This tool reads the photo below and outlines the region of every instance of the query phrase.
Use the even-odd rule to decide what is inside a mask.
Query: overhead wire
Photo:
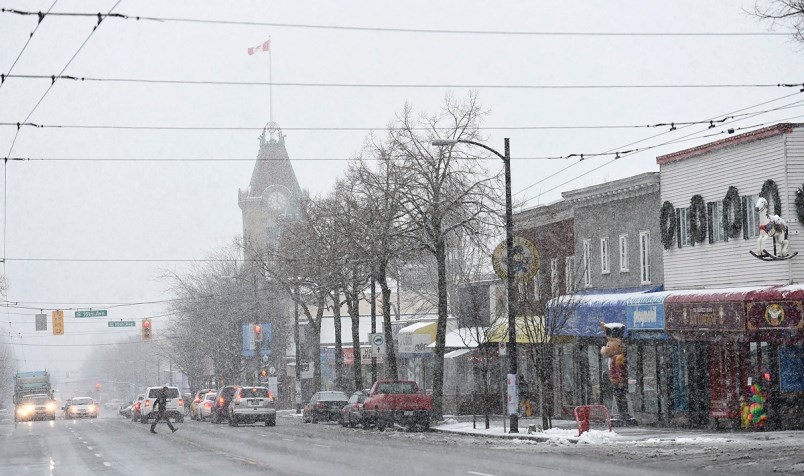
[[[125,20],[203,24],[306,29],[339,30],[372,32],[434,34],[483,35],[508,36],[539,36],[622,37],[735,37],[746,36],[787,36],[787,33],[775,32],[626,32],[621,31],[599,32],[576,32],[566,31],[562,32],[540,31],[494,30],[438,29],[365,26],[333,25],[270,22],[217,19],[205,19],[184,17],[150,16],[119,13],[105,15],[110,18]],[[101,13],[77,12],[53,12],[49,16],[70,17],[99,17]],[[0,12],[19,15],[38,15],[38,12],[7,8],[1,8]]]
[[[38,20],[36,25],[29,35],[28,38],[20,51],[17,56],[12,63],[8,71],[4,74],[0,76],[0,88],[1,90],[5,82],[5,77],[12,73],[15,67],[30,43],[38,29],[41,25],[46,15],[50,13],[58,1],[59,0],[54,0],[51,5],[45,13],[38,12]]]

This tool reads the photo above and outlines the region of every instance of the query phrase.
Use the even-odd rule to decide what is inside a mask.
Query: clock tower
[[[243,224],[243,237],[246,248],[245,258],[249,258],[249,253],[265,250],[276,245],[278,238],[278,222],[281,217],[298,214],[298,202],[301,192],[285,146],[285,138],[280,127],[274,122],[268,122],[259,137],[259,151],[248,188],[238,190],[238,203],[242,212]]]

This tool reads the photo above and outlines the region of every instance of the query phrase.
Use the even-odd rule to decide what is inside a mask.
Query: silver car
[[[265,422],[265,426],[274,426],[276,423],[276,410],[273,397],[270,391],[265,387],[242,387],[236,390],[229,407],[230,411],[229,425],[233,426],[237,426],[241,423],[248,423]]]

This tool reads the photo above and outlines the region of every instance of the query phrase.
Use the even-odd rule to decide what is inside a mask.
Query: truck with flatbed
[[[412,429],[418,427],[427,432],[430,426],[430,420],[433,408],[433,398],[420,390],[416,382],[409,380],[380,380],[375,382],[369,394],[364,403],[364,427],[373,424],[380,430],[391,428],[397,423]]]

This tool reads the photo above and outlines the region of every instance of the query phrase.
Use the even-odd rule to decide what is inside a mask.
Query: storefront
[[[804,289],[800,286],[783,286],[754,291],[748,294],[746,305],[747,319],[746,323],[749,345],[747,360],[747,376],[744,389],[755,383],[759,384],[766,400],[765,406],[768,429],[804,429]]]
[[[398,337],[400,364],[400,378],[414,380],[423,388],[427,389],[432,388],[432,363],[433,349],[428,346],[435,341],[437,326],[436,321],[423,321],[406,326],[400,329]]]
[[[749,293],[760,288],[736,288],[730,289],[672,292],[665,300],[665,325],[671,336],[681,343],[681,349],[672,363],[680,370],[672,380],[673,392],[676,396],[682,387],[686,388],[688,423],[695,426],[727,424],[735,427],[738,422],[743,385],[747,378],[746,363],[748,345],[746,335],[746,300]]]

